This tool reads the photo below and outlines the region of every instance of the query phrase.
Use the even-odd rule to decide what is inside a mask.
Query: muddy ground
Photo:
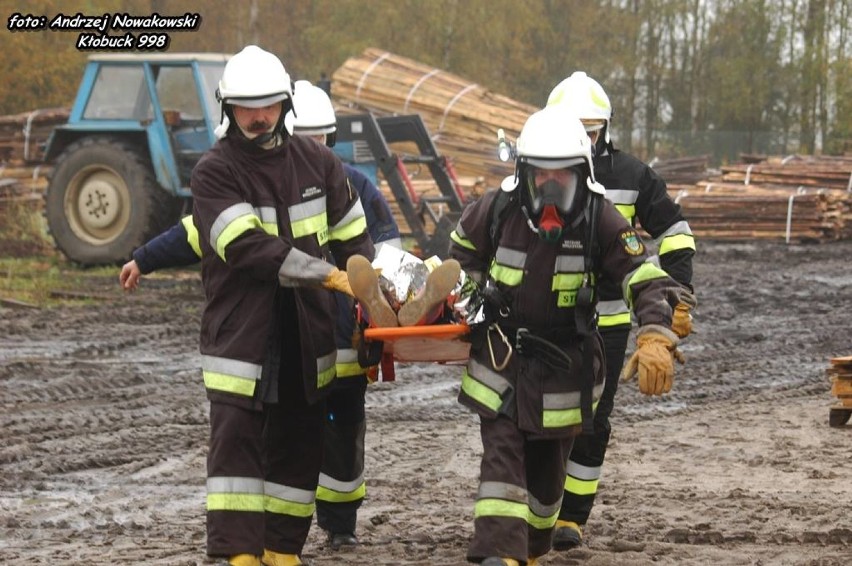
[[[662,399],[641,397],[633,383],[621,385],[614,417],[614,434],[598,497],[583,548],[543,558],[543,565],[847,565],[852,563],[852,425],[831,429],[827,419],[833,400],[826,372],[831,357],[852,354],[852,242],[811,245],[700,243],[695,279],[699,300],[695,333],[682,347],[689,361],[678,369],[674,392]],[[197,271],[173,271],[145,279],[139,292],[125,296],[118,287],[116,278],[90,277],[88,289],[102,297],[93,304],[52,309],[0,308],[0,563],[21,565],[110,564],[193,565],[210,563],[205,555],[204,500],[207,406],[198,368],[197,337],[202,299]],[[376,384],[368,390],[367,498],[357,521],[362,546],[342,553],[327,549],[321,531],[313,529],[303,557],[314,565],[361,564],[462,565],[470,531],[480,449],[477,420],[457,404],[458,366],[399,365],[397,382]]]

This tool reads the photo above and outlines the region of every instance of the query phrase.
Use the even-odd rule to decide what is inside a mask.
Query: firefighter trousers
[[[551,549],[551,539],[559,508],[567,456],[574,438],[530,439],[526,433],[520,430],[514,420],[502,415],[494,419],[480,417],[480,429],[483,448],[481,463],[479,490],[475,506],[474,533],[466,558],[472,562],[479,562],[488,557],[507,557],[525,563],[529,557],[543,556]]]
[[[365,497],[366,487],[364,477],[364,447],[366,427],[365,414],[365,394],[368,380],[365,375],[337,378],[327,399],[327,410],[323,456],[316,503],[318,526],[332,534],[355,534],[357,511]]]
[[[262,413],[225,403],[211,401],[210,412],[211,432],[208,457],[207,553],[212,556],[230,556],[243,553],[261,555],[265,549],[288,554],[300,554],[307,538],[314,512],[317,483],[322,457],[325,401],[307,404],[299,364],[282,364],[279,379],[279,404],[265,404]]]
[[[609,419],[613,410],[621,370],[624,364],[625,352],[630,331],[630,325],[622,325],[599,331],[603,340],[606,365],[606,382],[594,416],[594,433],[581,435],[576,438],[570,454],[564,486],[564,492],[559,519],[585,525],[593,507],[611,432],[611,428]]]

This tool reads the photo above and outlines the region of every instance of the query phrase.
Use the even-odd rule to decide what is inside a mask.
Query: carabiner
[[[492,366],[495,371],[502,371],[508,364],[513,353],[513,347],[504,333],[497,323],[492,323],[488,328],[486,338],[488,345]],[[502,363],[498,364],[495,359],[493,348],[491,343],[490,334],[492,330],[496,330],[507,349],[506,355]]]

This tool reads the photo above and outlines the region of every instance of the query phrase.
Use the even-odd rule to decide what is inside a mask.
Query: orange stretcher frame
[[[471,331],[467,324],[461,324],[445,324],[399,327],[370,327],[365,329],[364,334],[365,339],[383,341],[385,353],[392,353],[394,359],[403,362],[464,362],[469,358],[470,343],[459,339]]]

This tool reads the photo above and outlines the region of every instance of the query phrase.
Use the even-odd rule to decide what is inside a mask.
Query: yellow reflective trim
[[[523,279],[523,270],[521,269],[512,268],[495,263],[491,268],[490,271],[491,276],[498,282],[500,282],[509,286],[519,286]]]
[[[693,235],[687,234],[679,234],[665,237],[660,244],[659,255],[682,249],[690,249],[695,250],[695,243]]]
[[[633,305],[633,296],[632,289],[633,285],[643,282],[655,279],[669,277],[663,270],[652,263],[645,261],[634,273],[630,279],[627,286],[628,290],[628,304]]]
[[[523,503],[518,503],[500,499],[481,499],[476,501],[474,509],[474,514],[475,518],[486,517],[506,517],[519,519],[527,522],[530,513],[527,505]]]
[[[575,409],[553,410],[544,409],[542,413],[542,426],[545,428],[558,428],[577,425],[581,424],[582,420],[581,408],[573,408]],[[597,409],[598,402],[593,402],[593,411]]]
[[[256,215],[248,214],[239,217],[233,221],[224,229],[220,233],[215,243],[216,254],[224,261],[227,261],[225,255],[225,250],[228,245],[246,232],[253,229],[263,229],[260,219]]]
[[[329,368],[318,373],[317,378],[317,388],[320,389],[329,385],[335,378],[336,374],[336,370],[335,365]]]
[[[264,495],[258,494],[211,493],[207,495],[207,511],[225,511],[264,512]]]
[[[583,279],[583,273],[558,273],[553,276],[552,285],[552,291],[565,290],[576,290],[581,287]]]
[[[454,242],[462,247],[475,251],[476,249],[473,243],[469,239],[461,237],[456,230],[453,230],[450,235],[450,239]]]
[[[583,480],[575,478],[571,476],[567,476],[564,485],[564,490],[570,493],[578,495],[594,495],[597,491],[599,479],[591,480]]]
[[[534,528],[542,530],[550,529],[554,527],[558,518],[559,512],[558,511],[551,515],[546,517],[541,517],[531,512],[530,513],[527,520],[528,524]]]
[[[347,241],[357,237],[367,231],[367,226],[366,217],[361,216],[344,226],[335,228],[329,231],[329,240]]]
[[[363,499],[366,494],[366,485],[364,482],[354,491],[346,493],[333,490],[322,486],[318,486],[317,491],[317,500],[333,503],[340,503],[356,501]]]
[[[615,207],[629,222],[631,222],[636,213],[635,210],[635,205],[616,204]]]
[[[598,326],[601,327],[617,326],[622,325],[631,324],[631,316],[630,312],[626,312],[613,315],[599,315]]]
[[[496,412],[499,408],[502,402],[499,395],[493,390],[478,381],[465,370],[462,378],[461,389],[472,398],[486,407]]]
[[[275,236],[279,236],[279,231],[277,222],[275,223],[262,223],[262,228],[267,234]]]
[[[582,420],[581,412],[579,408],[574,409],[556,410],[544,410],[542,414],[542,424],[544,428],[556,428],[570,426],[580,424]]]
[[[200,247],[200,242],[198,230],[195,226],[191,215],[187,215],[180,220],[187,234],[187,241],[195,254],[200,258],[202,254]]]
[[[315,234],[325,233],[324,237],[327,241],[328,233],[328,225],[326,212],[321,213],[290,223],[294,238],[306,237]]]
[[[365,368],[363,368],[356,362],[339,362],[335,364],[337,378],[359,376],[365,374]]]
[[[278,514],[304,518],[313,516],[315,510],[315,503],[304,504],[291,502],[270,496],[265,496],[265,502],[264,509],[265,511]]]
[[[203,371],[203,375],[204,383],[206,388],[251,397],[253,396],[256,384],[256,380],[242,378],[220,373],[208,371]]]

